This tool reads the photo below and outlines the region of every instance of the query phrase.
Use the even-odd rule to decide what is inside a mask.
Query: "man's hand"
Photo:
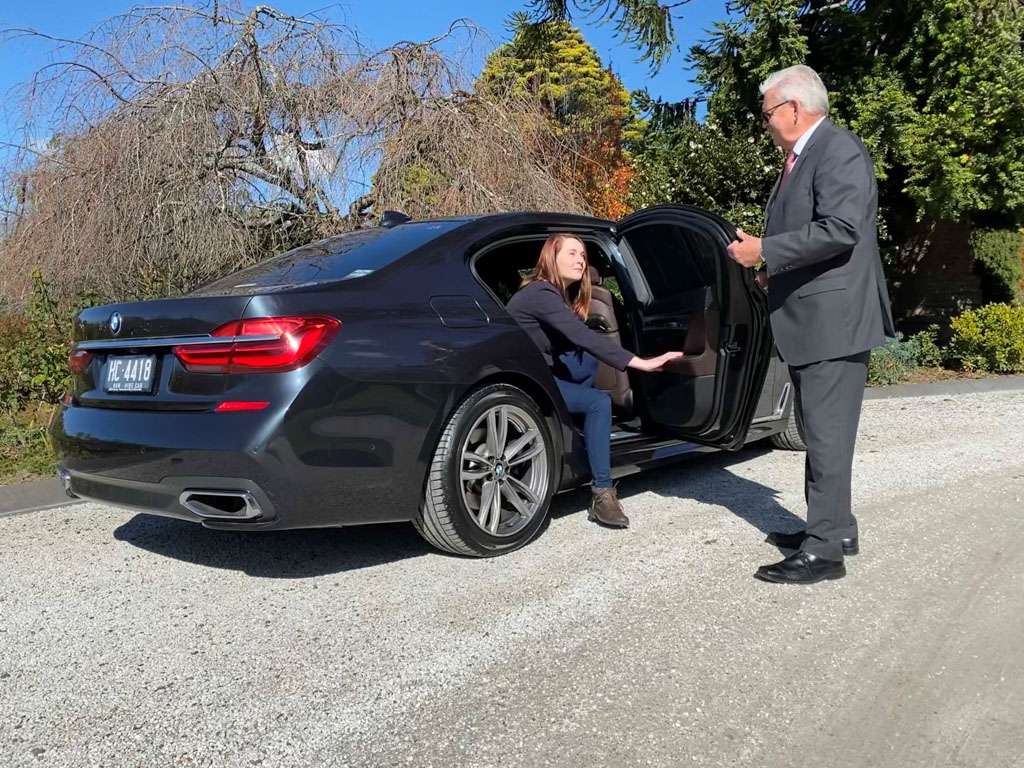
[[[737,240],[729,244],[727,248],[728,253],[731,258],[742,266],[747,267],[754,267],[761,259],[761,239],[747,234],[741,230],[737,230]]]

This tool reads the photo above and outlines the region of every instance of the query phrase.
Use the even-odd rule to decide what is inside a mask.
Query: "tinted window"
[[[461,225],[463,220],[418,222],[404,224],[391,228],[378,227],[346,233],[308,244],[271,258],[200,288],[196,293],[220,293],[289,286],[313,282],[360,278],[373,273],[439,236]]]
[[[505,243],[483,253],[475,260],[474,267],[478,276],[491,290],[503,304],[507,303],[522,285],[523,281],[535,268],[545,237],[540,235],[534,240]],[[584,240],[589,264],[595,267],[603,275],[611,272],[610,262],[608,257],[595,242]]]
[[[629,233],[628,240],[643,272],[654,299],[658,301],[695,289],[715,284],[715,262],[719,248],[710,238],[702,233],[671,224],[653,224]]]

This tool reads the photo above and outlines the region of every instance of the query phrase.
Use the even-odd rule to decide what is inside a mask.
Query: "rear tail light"
[[[333,338],[342,324],[333,317],[315,315],[256,318],[231,322],[215,329],[211,335],[217,337],[234,337],[221,344],[199,344],[174,346],[173,352],[188,371],[218,373],[278,372],[294,370],[308,364]]]
[[[92,353],[86,350],[74,350],[69,355],[68,363],[71,373],[77,375],[85,373],[89,366],[93,357]]]
[[[223,401],[216,406],[214,411],[219,413],[230,412],[246,412],[263,410],[269,406],[269,401]]]

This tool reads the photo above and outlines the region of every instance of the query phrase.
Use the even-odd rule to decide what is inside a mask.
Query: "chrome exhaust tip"
[[[262,515],[262,509],[253,495],[247,491],[237,491],[194,489],[187,489],[180,494],[179,501],[184,508],[202,518],[243,520],[256,518]]]

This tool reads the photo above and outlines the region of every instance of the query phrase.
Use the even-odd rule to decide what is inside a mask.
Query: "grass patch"
[[[53,407],[47,404],[39,404],[34,407],[15,412],[0,410],[0,484],[8,484],[50,475],[54,473],[54,457],[47,430]]]

